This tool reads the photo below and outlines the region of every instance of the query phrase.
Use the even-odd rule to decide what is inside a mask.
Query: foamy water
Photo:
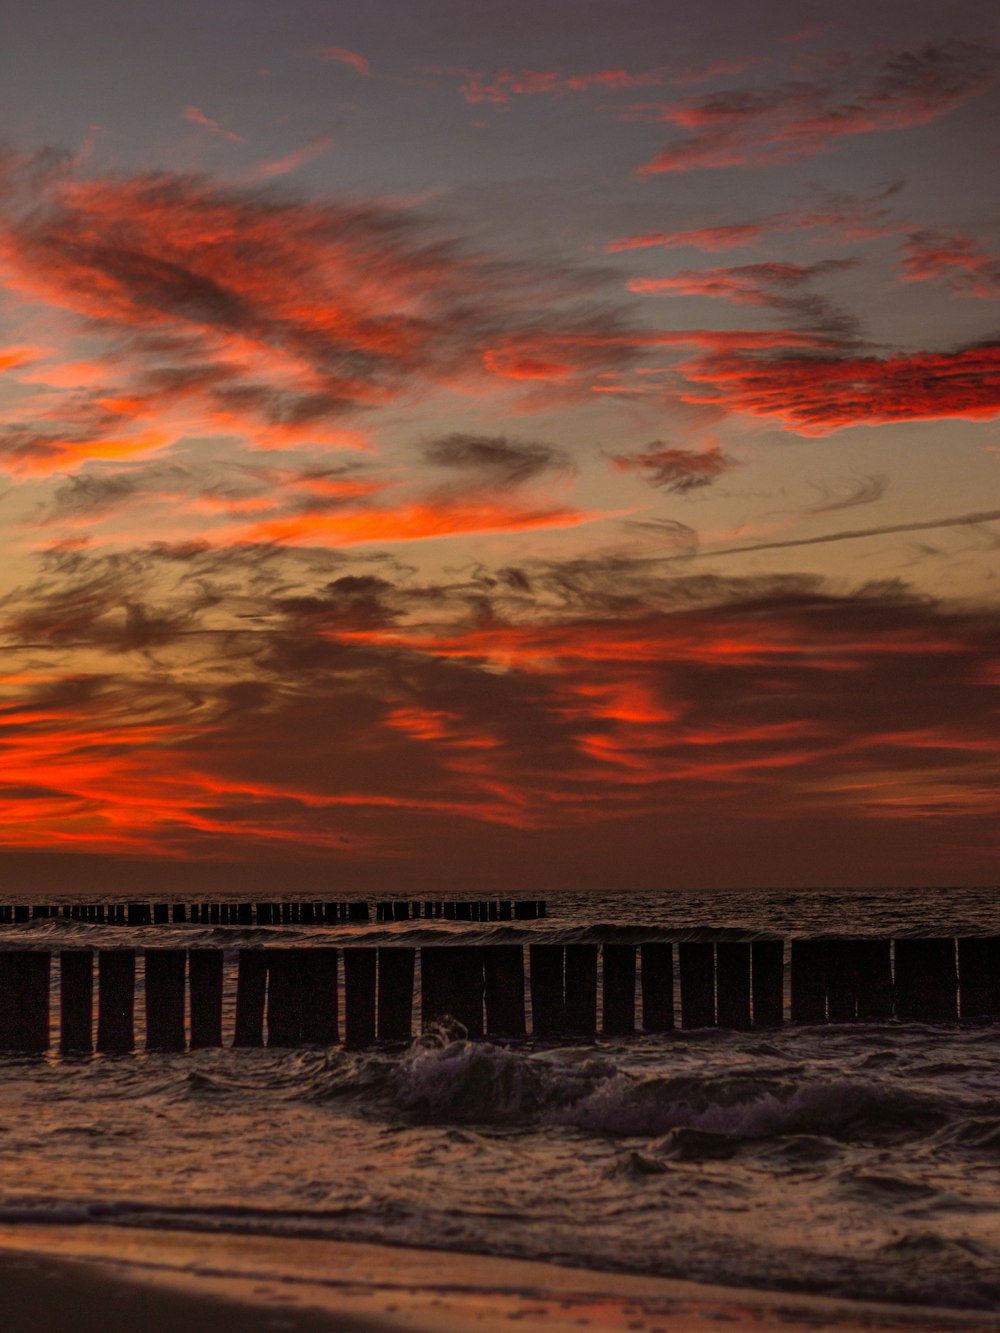
[[[472,1044],[447,1033],[431,1034],[404,1050],[219,1051],[88,1059],[0,1057],[0,1220],[96,1220],[130,1226],[192,1227],[375,1240],[539,1258],[722,1282],[990,1309],[1000,1303],[1000,1026],[884,1024],[729,1033],[714,1031],[567,1043]],[[702,926],[753,932],[1000,933],[995,891],[909,893],[632,896],[629,901],[550,895],[550,918],[522,925],[532,938],[578,938],[597,922],[678,930]],[[3,942],[71,936],[140,943],[143,933],[37,921]],[[366,941],[430,936],[415,922],[364,931]],[[219,941],[224,932],[161,930],[156,943]],[[332,931],[252,931],[257,940],[330,940]],[[427,923],[432,932],[482,938],[483,925]]]

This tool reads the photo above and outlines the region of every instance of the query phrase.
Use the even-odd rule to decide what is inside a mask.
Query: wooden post
[[[176,924],[186,924],[186,912],[184,904],[174,904],[172,910],[172,921]]]
[[[263,1046],[263,1034],[267,980],[267,964],[268,952],[259,948],[239,950],[235,1020],[233,1043],[234,1048],[258,1048]]]
[[[194,948],[189,950],[189,981],[191,1030],[190,1043],[191,1049],[212,1048],[222,1046],[223,950],[210,948]]]
[[[673,945],[668,942],[651,942],[640,945],[642,1010],[642,1025],[645,1032],[651,1033],[669,1031],[674,1028],[673,984],[674,980],[673,955]]]
[[[530,984],[532,1011],[532,1031],[535,1036],[552,1036],[565,1032],[564,963],[564,947],[560,945],[539,945],[530,945]]]
[[[158,903],[153,905],[153,924],[168,924],[169,920],[169,905],[165,903]]]
[[[99,993],[97,1050],[106,1053],[125,1053],[134,1050],[134,1015],[135,951],[130,949],[103,949],[98,955]]]
[[[749,943],[733,941],[719,941],[716,946],[717,1022],[720,1027],[737,1030],[748,1029],[751,1025],[751,947]]]
[[[356,1047],[368,1045],[375,1039],[376,949],[348,947],[344,949],[345,1009],[345,1041],[347,1046]]]
[[[859,1021],[878,1020],[892,1018],[894,1010],[890,939],[860,938],[853,941],[857,983],[856,1016]]]
[[[339,1020],[337,987],[338,975],[338,956],[336,948],[324,946],[299,950],[302,993],[302,1018],[301,1039],[306,1044],[328,1046],[339,1041]]]
[[[185,1049],[185,974],[186,952],[182,949],[146,949],[145,956],[146,1050],[179,1051]]]
[[[502,921],[508,921],[512,920],[512,905],[510,901],[501,901],[498,905],[498,919]]]
[[[379,1040],[409,1042],[412,1035],[412,1018],[415,953],[413,948],[389,948],[378,948],[377,1015],[377,1035]]]
[[[828,949],[826,942],[806,939],[793,939],[791,943],[791,1018],[793,1022],[819,1024],[827,1022],[826,1006]]]
[[[523,947],[519,945],[498,945],[486,948],[484,952],[486,1031],[491,1036],[517,1037],[525,1035],[526,1027]]]
[[[442,905],[442,910],[443,918],[452,920],[456,919],[456,904],[453,902],[444,902]]]
[[[603,1014],[602,1031],[608,1035],[631,1035],[635,1030],[636,946],[631,944],[604,944],[602,949],[603,957]]]
[[[1000,1018],[1000,936],[979,938],[966,938],[958,940],[958,956],[961,1018]]]
[[[396,921],[409,919],[409,906],[408,902],[393,902],[391,905],[391,919]]]
[[[831,1023],[839,1022],[852,1023],[856,1021],[858,996],[861,980],[856,940],[850,939],[834,939],[826,941],[826,969],[827,1015]]]
[[[348,904],[348,921],[362,921],[366,922],[370,920],[370,912],[367,902],[353,902]]]
[[[928,1022],[957,1020],[957,989],[958,985],[954,939],[902,939],[894,941],[896,1016],[904,1019]]]
[[[764,1027],[781,1026],[784,1015],[784,940],[761,940],[751,942],[752,1017],[754,1025]]]
[[[63,950],[60,955],[60,1050],[65,1053],[90,1053],[93,1049],[93,954],[91,950]]]
[[[19,951],[0,951],[0,1050],[28,1053],[44,1052],[49,1046],[49,998],[50,954],[46,951]]]
[[[707,1027],[715,1025],[715,996],[714,947],[710,942],[679,942],[678,954],[681,996],[681,1026],[686,1029]]]
[[[450,1017],[462,1025],[470,1037],[482,1037],[484,1028],[484,965],[482,948],[462,946],[429,946],[421,950],[422,1000],[422,1027],[426,1031],[444,1018]]]
[[[565,1030],[568,1034],[587,1036],[595,1034],[597,1030],[598,946],[594,944],[581,944],[566,945],[565,958]]]
[[[303,1008],[301,956],[305,950],[281,948],[268,951],[267,1040],[268,1047],[298,1047],[302,1042]]]

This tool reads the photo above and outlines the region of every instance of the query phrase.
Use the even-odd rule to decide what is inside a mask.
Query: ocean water
[[[457,1030],[429,1032],[405,1048],[211,1051],[84,1058],[0,1056],[0,1222],[80,1222],[362,1239],[541,1259],[744,1285],[976,1309],[1000,1307],[1000,1025],[885,1023],[729,1033],[715,1030],[565,1042],[470,1042]],[[993,888],[804,893],[549,895],[549,917],[515,926],[440,921],[318,929],[104,928],[54,920],[3,928],[0,945],[367,942],[504,939],[559,940],[710,930],[738,933],[1000,934],[1000,902]]]

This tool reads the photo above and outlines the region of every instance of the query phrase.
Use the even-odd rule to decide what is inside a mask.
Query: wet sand
[[[721,1327],[783,1333],[884,1333],[894,1330],[1000,1333],[1000,1316],[901,1307],[706,1286],[695,1283],[437,1251],[332,1241],[103,1227],[53,1227],[25,1225],[0,1230],[0,1323],[5,1333],[217,1333],[379,1333],[409,1329],[425,1333],[496,1332],[518,1327],[562,1333],[569,1330],[631,1330],[637,1333],[717,1333]]]

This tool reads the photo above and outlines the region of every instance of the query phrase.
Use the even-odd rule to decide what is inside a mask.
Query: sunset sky
[[[0,522],[3,531],[0,870],[5,893],[86,889],[483,891],[692,886],[938,884],[996,881],[1000,837],[1000,10],[993,1],[857,0],[172,0],[49,0],[7,7],[0,67]]]

